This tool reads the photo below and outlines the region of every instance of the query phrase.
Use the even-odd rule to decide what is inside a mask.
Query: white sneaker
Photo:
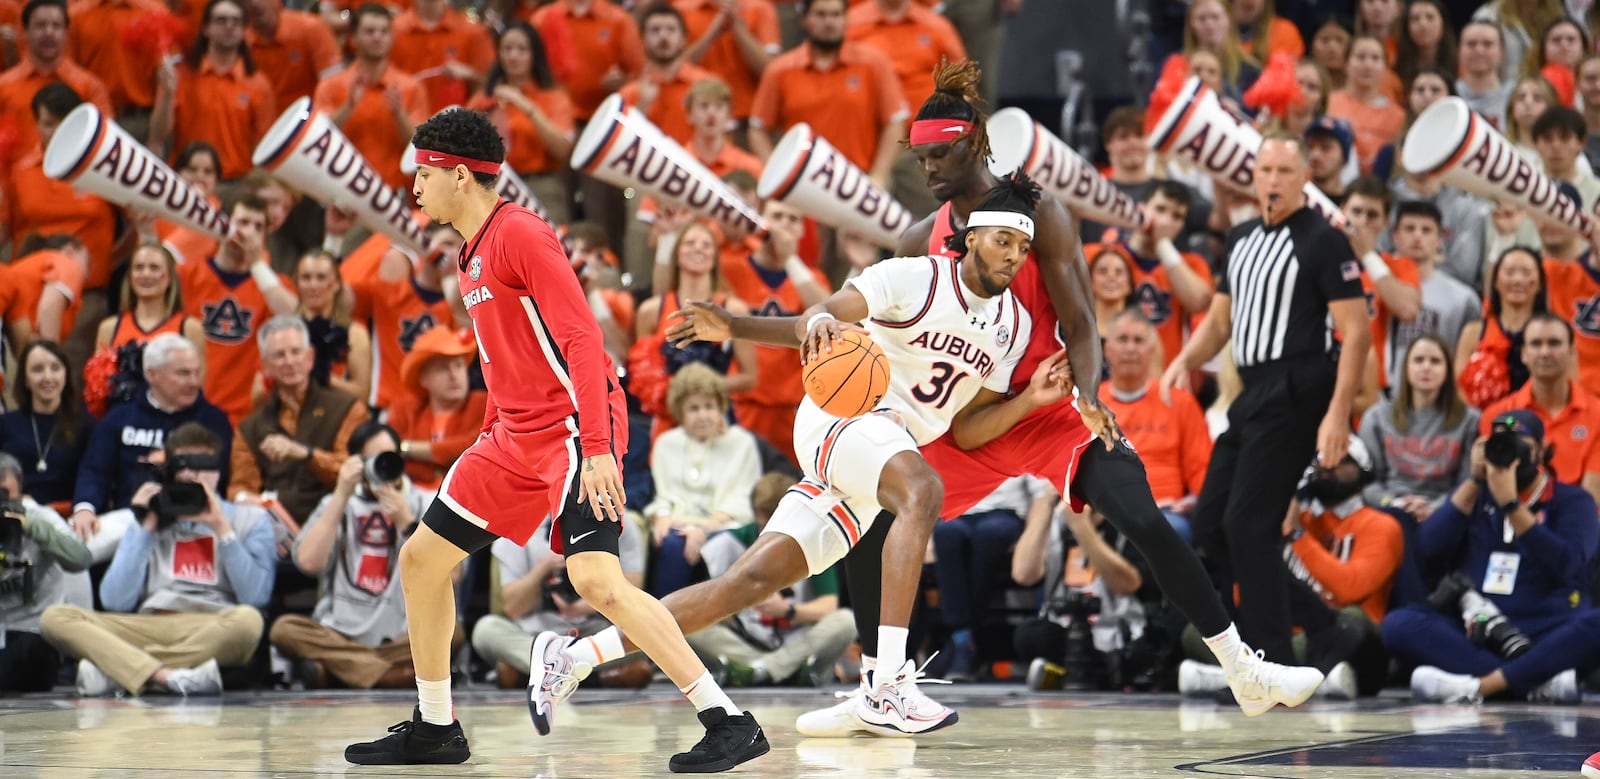
[[[865,671],[858,686],[849,691],[842,691],[834,693],[840,702],[826,708],[803,713],[796,718],[795,728],[801,735],[811,738],[847,738],[858,733],[874,735],[874,731],[866,727],[854,714],[859,701],[867,692]]]
[[[1596,753],[1588,758],[1583,764],[1581,768],[1581,775],[1593,779],[1600,779],[1600,753]]]
[[[530,656],[530,673],[527,691],[529,711],[536,729],[540,735],[548,735],[557,705],[569,698],[576,689],[581,678],[587,674],[587,670],[579,666],[565,650],[568,643],[567,637],[547,631],[539,634],[532,645]]]
[[[1340,662],[1329,671],[1326,678],[1317,691],[1317,696],[1325,699],[1345,701],[1354,700],[1358,695],[1357,677],[1353,668],[1348,662]]]
[[[1436,667],[1428,666],[1418,666],[1411,675],[1410,685],[1413,698],[1418,701],[1437,703],[1466,703],[1475,704],[1483,702],[1478,679],[1471,676],[1448,673]]]
[[[1184,695],[1205,696],[1218,692],[1228,687],[1227,674],[1220,666],[1203,662],[1185,659],[1180,665],[1178,680],[1178,691]]]
[[[883,736],[902,737],[931,732],[955,724],[958,720],[957,712],[935,701],[919,690],[918,681],[949,684],[944,680],[926,678],[913,660],[907,659],[892,677],[879,675],[881,670],[863,674],[869,689],[856,702],[855,715],[864,726]]]
[[[1529,700],[1537,703],[1576,704],[1580,702],[1581,696],[1578,686],[1576,672],[1571,668],[1553,677],[1529,694]]]
[[[1233,672],[1228,674],[1228,683],[1241,710],[1248,716],[1259,716],[1280,703],[1290,707],[1297,706],[1309,699],[1323,682],[1324,674],[1312,667],[1288,666],[1266,661],[1262,650],[1252,652],[1246,647],[1241,646]]]
[[[116,685],[93,663],[87,659],[81,659],[78,665],[77,674],[77,692],[82,697],[103,697],[109,695],[116,689]]]
[[[187,669],[172,669],[168,674],[166,686],[172,693],[188,697],[221,695],[223,687],[219,666],[214,658],[199,666]]]

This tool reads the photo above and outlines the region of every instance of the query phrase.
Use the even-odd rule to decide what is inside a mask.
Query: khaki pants
[[[349,687],[370,690],[391,668],[410,667],[412,660],[408,635],[404,634],[377,647],[370,647],[355,641],[341,633],[302,615],[288,614],[277,619],[272,626],[269,637],[272,644],[286,656],[320,662],[336,677]]]
[[[785,636],[783,645],[770,652],[751,644],[737,632],[722,622],[687,636],[688,643],[705,660],[728,660],[748,666],[758,663],[766,669],[774,681],[783,681],[794,675],[808,659],[814,667],[831,668],[856,636],[853,612],[848,609],[839,609],[813,625],[803,627]]]
[[[263,631],[263,617],[250,606],[239,606],[215,613],[124,614],[90,611],[76,606],[60,605],[47,609],[41,617],[41,633],[64,654],[89,660],[129,693],[138,694],[159,668],[194,668],[214,658],[223,667],[244,666],[251,660]]]

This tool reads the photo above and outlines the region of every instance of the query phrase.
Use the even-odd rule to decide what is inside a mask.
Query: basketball
[[[831,353],[825,353],[803,367],[803,382],[808,396],[825,412],[841,418],[856,417],[875,408],[889,387],[889,361],[882,351],[867,335],[854,331],[845,331],[838,342],[833,343]]]

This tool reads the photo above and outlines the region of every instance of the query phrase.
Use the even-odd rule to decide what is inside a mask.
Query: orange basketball
[[[828,414],[845,418],[856,417],[875,408],[889,387],[890,370],[887,358],[879,347],[866,335],[855,331],[845,331],[838,342],[833,343],[831,353],[824,353],[803,367],[803,383],[810,399]]]

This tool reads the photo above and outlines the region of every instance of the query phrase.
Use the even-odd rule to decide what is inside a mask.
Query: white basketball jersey
[[[890,362],[890,386],[877,408],[898,411],[918,446],[932,442],[946,432],[954,415],[976,395],[981,387],[1005,394],[1031,335],[1031,318],[1008,290],[992,298],[981,297],[965,287],[960,278],[957,259],[927,256],[889,259],[873,265],[848,282],[866,298],[870,317],[863,325]]]

